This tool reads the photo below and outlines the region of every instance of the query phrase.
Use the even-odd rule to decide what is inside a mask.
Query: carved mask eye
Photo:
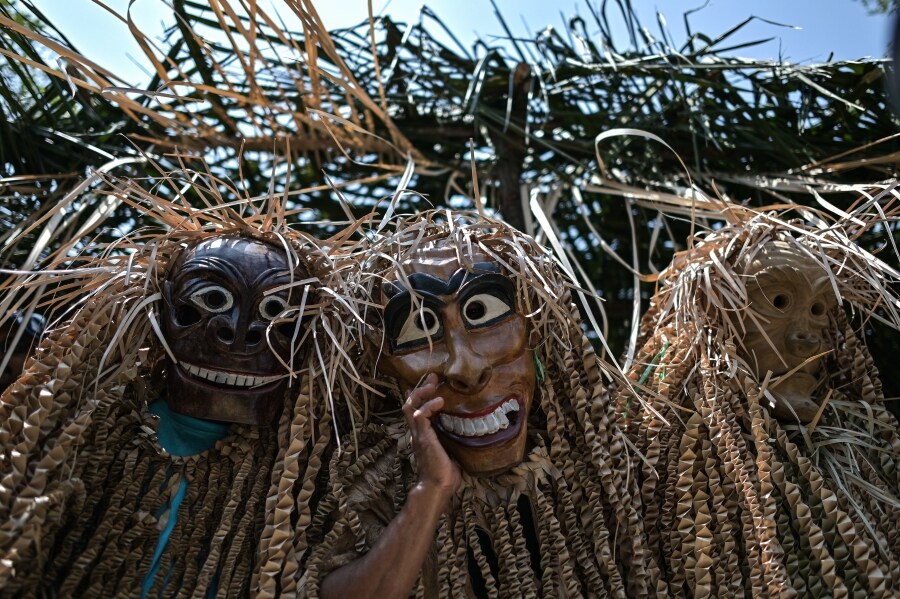
[[[813,316],[818,317],[824,316],[827,312],[828,308],[824,301],[815,301],[810,308],[810,311]]]
[[[288,305],[287,301],[280,297],[273,295],[264,298],[259,304],[259,312],[261,317],[265,320],[272,320],[287,309]]]
[[[200,308],[212,313],[220,313],[231,309],[234,304],[234,298],[231,292],[219,285],[209,285],[203,287],[189,296],[191,301]]]
[[[439,317],[433,309],[423,305],[420,310],[411,310],[395,340],[395,344],[397,349],[414,346],[423,343],[429,338],[434,339],[440,337],[442,332],[441,322]]]
[[[782,291],[771,297],[771,304],[778,310],[783,312],[791,308],[793,301],[791,294]]]
[[[462,315],[467,327],[474,328],[486,326],[503,319],[512,313],[513,309],[506,300],[489,293],[479,293],[465,300],[462,309]]]

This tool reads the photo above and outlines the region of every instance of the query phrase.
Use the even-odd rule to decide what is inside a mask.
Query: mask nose
[[[222,351],[246,354],[256,353],[266,346],[265,339],[266,323],[255,321],[248,324],[243,322],[238,314],[230,315],[220,314],[210,319],[207,328],[207,339]]]
[[[465,394],[474,394],[483,388],[491,378],[492,368],[490,363],[481,355],[476,352],[469,341],[467,331],[457,331],[449,334],[449,356],[444,371],[445,383],[455,392]]]
[[[807,328],[801,327],[795,327],[789,333],[787,339],[787,345],[789,350],[797,356],[808,357],[820,352],[823,341],[820,334]]]

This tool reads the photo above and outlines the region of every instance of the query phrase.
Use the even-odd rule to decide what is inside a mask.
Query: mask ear
[[[377,372],[382,375],[393,378],[399,381],[400,377],[397,369],[395,363],[396,358],[386,353],[382,353],[379,357],[376,367]]]
[[[171,281],[165,280],[162,285],[162,304],[160,307],[160,316],[162,321],[160,324],[165,332],[167,327],[166,323],[172,316],[174,308],[175,310],[173,299],[173,285]]]

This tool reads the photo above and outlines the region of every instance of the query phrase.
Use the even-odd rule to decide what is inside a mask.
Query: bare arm
[[[399,513],[390,523],[379,540],[367,554],[329,574],[322,582],[320,593],[321,599],[339,599],[349,597],[364,599],[407,599],[421,569],[430,546],[433,541],[440,516],[460,483],[460,470],[441,446],[429,419],[443,407],[443,399],[434,395],[437,384],[437,376],[431,373],[422,385],[412,392],[402,408],[412,436],[412,442],[418,468],[418,483],[410,490],[405,504]]]

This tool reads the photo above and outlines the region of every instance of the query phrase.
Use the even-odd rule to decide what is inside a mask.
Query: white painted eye
[[[412,310],[403,325],[395,341],[398,347],[426,340],[428,338],[434,338],[438,336],[441,330],[441,323],[439,318],[433,309],[424,306],[419,310]]]
[[[478,327],[493,322],[506,316],[512,312],[512,307],[505,301],[494,295],[486,293],[479,293],[467,299],[462,307],[462,315],[468,327]]]
[[[214,313],[220,313],[228,310],[234,305],[234,299],[232,293],[221,286],[217,285],[210,285],[204,287],[190,295],[190,299],[194,304],[207,311]]]
[[[272,295],[264,298],[259,305],[259,312],[262,318],[266,320],[272,320],[288,308],[288,304],[287,301],[280,297]]]

